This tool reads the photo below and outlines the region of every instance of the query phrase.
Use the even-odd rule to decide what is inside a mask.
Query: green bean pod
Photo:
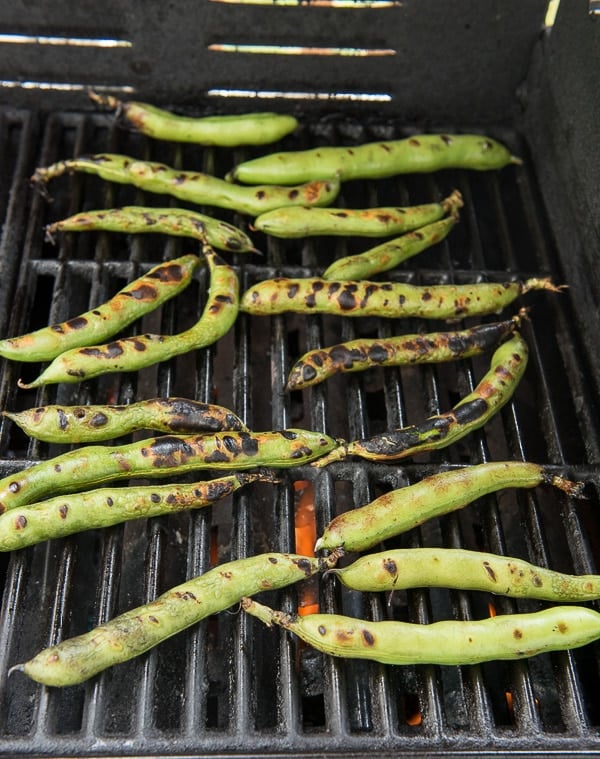
[[[502,168],[510,164],[520,164],[521,160],[513,156],[504,145],[486,136],[474,134],[423,134],[397,140],[366,143],[352,147],[327,146],[298,151],[290,151],[273,153],[240,163],[227,176],[228,180],[251,184],[263,183],[292,184],[330,176],[338,175],[342,181],[361,179],[379,179],[402,174],[425,173],[452,168],[486,171]]]
[[[535,565],[521,559],[465,549],[443,548],[409,548],[384,551],[379,553],[362,556],[348,566],[330,570],[347,588],[364,592],[374,592],[436,587],[486,592],[516,598],[524,598],[563,603],[570,602],[580,603],[600,598],[600,575],[570,575]]]
[[[215,343],[228,332],[236,320],[239,308],[239,281],[235,270],[219,257],[212,249],[206,248],[204,252],[210,272],[210,283],[206,304],[198,321],[187,330],[173,335],[146,334],[123,338],[106,344],[92,345],[63,352],[35,379],[28,383],[18,380],[19,388],[33,388],[52,383],[77,383],[106,373],[134,371],[171,359],[179,355],[207,347]]]
[[[12,421],[31,437],[51,443],[90,443],[108,440],[140,430],[151,430],[176,433],[213,432],[224,430],[247,431],[247,427],[238,416],[223,406],[201,402],[185,398],[168,397],[148,399],[127,405],[95,404],[80,406],[47,405],[26,409],[18,412],[2,411],[3,415]]]
[[[208,617],[238,604],[242,597],[253,595],[262,591],[279,589],[311,577],[328,566],[332,562],[294,554],[264,553],[249,558],[234,560],[217,566],[167,591],[151,602],[127,611],[81,635],[66,639],[41,651],[29,661],[13,666],[10,671],[21,671],[37,682],[50,686],[61,687],[81,683],[108,668],[138,656],[167,639]]]
[[[467,665],[500,660],[518,660],[553,651],[568,650],[584,646],[600,638],[600,613],[586,607],[570,606],[559,606],[528,613],[499,615],[481,620],[446,620],[424,624],[388,620],[372,622],[341,615],[318,613],[299,617],[271,609],[250,599],[245,599],[241,602],[244,610],[268,625],[278,625],[321,652],[337,657],[363,659],[394,665]]]
[[[109,231],[127,234],[150,233],[157,233],[198,239],[216,249],[231,252],[257,252],[250,238],[240,228],[216,218],[187,209],[179,208],[158,208],[142,206],[126,206],[124,207],[81,212],[46,226],[46,235],[49,240],[58,232]]]
[[[157,265],[122,289],[111,299],[91,310],[61,323],[51,325],[21,336],[0,340],[0,357],[26,362],[49,361],[68,349],[89,345],[95,341],[108,338],[179,293],[188,286],[200,261],[197,255],[186,255]]]
[[[444,448],[485,425],[512,397],[526,369],[529,353],[527,344],[519,333],[516,333],[497,348],[492,356],[490,368],[474,389],[449,411],[429,417],[424,422],[381,433],[370,438],[343,443],[321,461],[315,463],[316,466],[325,466],[333,461],[342,459],[349,455],[355,455],[367,460],[384,461],[395,461],[424,452]]]
[[[93,529],[105,528],[136,519],[158,517],[186,510],[199,509],[212,505],[231,495],[245,485],[254,482],[276,482],[272,473],[260,470],[253,472],[239,472],[219,478],[187,484],[173,484],[153,486],[99,488],[85,492],[55,497],[0,514],[0,551],[4,552],[22,549],[46,541]]]
[[[553,486],[573,497],[579,497],[583,489],[583,483],[571,481],[556,475],[542,465],[519,461],[500,461],[486,463],[445,471],[426,477],[414,484],[385,493],[364,506],[340,514],[329,523],[315,545],[315,551],[326,549],[342,549],[346,551],[362,551],[390,538],[408,531],[430,520],[457,510],[488,494],[507,488],[533,488],[544,484]]]
[[[200,116],[195,117],[179,115],[144,102],[132,101],[121,101],[113,96],[90,93],[90,98],[99,105],[115,110],[118,122],[152,138],[172,142],[190,143],[229,148],[248,145],[263,145],[276,142],[295,130],[298,125],[297,119],[291,115],[272,112],[258,112],[224,115]]]
[[[380,318],[398,318],[413,317],[452,320],[470,316],[498,313],[520,296],[532,290],[560,291],[560,287],[555,286],[549,278],[531,278],[526,280],[501,283],[481,282],[470,284],[420,286],[397,282],[380,282],[365,280],[328,280],[316,277],[294,278],[279,277],[261,281],[247,289],[242,295],[240,302],[240,311],[254,315],[270,315],[291,312],[309,314],[339,315],[353,317],[374,316]]]
[[[456,189],[451,195],[440,202],[406,207],[380,207],[361,209],[303,207],[299,206],[277,209],[260,215],[254,222],[254,228],[275,237],[288,239],[322,235],[327,236],[343,236],[382,237],[405,233],[433,223],[449,213],[457,212],[463,204],[461,193]]]
[[[289,373],[286,387],[288,391],[304,389],[319,383],[338,373],[347,373],[363,371],[379,366],[384,367],[446,362],[475,356],[495,347],[518,328],[525,313],[524,308],[519,314],[508,320],[478,325],[468,329],[456,331],[410,334],[385,338],[361,338],[306,352],[295,362]]]
[[[83,490],[113,480],[120,480],[135,477],[165,477],[201,469],[232,470],[246,470],[260,467],[289,468],[303,465],[333,449],[337,443],[334,439],[322,433],[295,428],[262,432],[225,431],[201,435],[166,435],[114,446],[94,445],[80,447],[34,465],[0,480],[0,513],[43,499],[50,495]]]
[[[104,153],[63,160],[46,167],[39,167],[32,177],[33,184],[42,187],[53,178],[77,171],[97,176],[107,181],[130,185],[149,192],[169,195],[189,203],[222,208],[257,217],[263,212],[288,205],[330,205],[339,193],[340,181],[334,174],[330,178],[316,180],[293,187],[268,185],[250,187],[233,184],[217,177],[199,172],[179,170],[160,163],[143,161],[124,155]]]

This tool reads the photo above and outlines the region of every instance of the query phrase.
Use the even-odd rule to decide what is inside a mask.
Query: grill
[[[587,483],[585,501],[544,490],[498,493],[386,543],[386,547],[442,545],[500,552],[571,573],[597,573],[600,559],[597,319],[598,277],[593,263],[598,244],[598,157],[585,152],[598,134],[598,98],[593,83],[599,31],[587,2],[563,3],[551,33],[541,33],[544,2],[503,2],[495,15],[470,3],[401,4],[372,3],[282,5],[178,2],[144,17],[109,1],[94,32],[76,4],[56,2],[50,24],[41,4],[15,4],[3,10],[0,205],[1,233],[0,328],[2,335],[23,333],[92,308],[155,263],[194,249],[195,244],[172,237],[91,233],[44,240],[44,225],[80,210],[125,205],[177,205],[171,200],[78,174],[50,184],[51,204],[27,185],[34,168],[71,156],[107,151],[222,175],[258,149],[210,149],[156,142],[118,127],[111,116],[93,111],[82,91],[91,85],[199,112],[244,110],[267,98],[271,108],[298,112],[303,126],[278,147],[293,149],[402,137],[418,131],[481,131],[499,139],[524,159],[524,165],[484,174],[456,170],[344,185],[338,204],[353,207],[422,203],[459,189],[466,200],[460,224],[443,243],[390,272],[389,279],[424,284],[548,277],[570,286],[563,294],[531,293],[513,307],[531,306],[531,318],[522,329],[532,351],[529,367],[512,401],[485,428],[449,448],[392,465],[344,460],[319,470],[304,466],[282,472],[279,484],[255,484],[210,509],[91,531],[0,557],[2,587],[0,671],[0,750],[7,755],[82,756],[349,756],[370,751],[381,755],[570,754],[599,751],[598,645],[517,662],[460,667],[397,667],[328,658],[232,609],[180,634],[140,658],[107,671],[83,685],[60,690],[45,688],[8,669],[51,643],[86,630],[223,561],[268,551],[295,551],[294,520],[298,482],[313,486],[319,533],[334,515],[443,469],[502,459],[532,460]],[[488,356],[445,365],[381,369],[337,377],[303,392],[285,393],[286,374],[301,352],[360,336],[382,336],[441,327],[418,320],[388,320],[289,315],[256,317],[241,314],[231,332],[215,346],[139,372],[32,391],[18,390],[16,380],[36,377],[39,366],[1,362],[0,407],[13,410],[49,403],[125,403],[160,395],[178,395],[229,406],[255,430],[307,427],[351,440],[417,421],[450,408],[471,390],[488,367]],[[374,619],[404,619],[424,623],[446,618],[473,618],[538,608],[539,604],[470,592],[419,589],[387,595],[353,593],[326,576],[314,587],[322,609]],[[316,275],[337,257],[366,248],[363,241],[327,238],[279,241],[251,231],[249,218],[222,211],[216,215],[247,230],[264,255],[230,254],[244,288],[266,277]],[[132,326],[136,332],[178,333],[194,322],[202,311],[208,276],[201,270],[186,293]],[[35,442],[5,421],[0,429],[0,477],[67,450],[66,446]],[[266,603],[290,611],[297,607],[299,587],[262,594]],[[279,39],[277,76],[266,48]],[[336,23],[336,48],[324,39],[327,22]],[[368,20],[370,45],[360,44]]]

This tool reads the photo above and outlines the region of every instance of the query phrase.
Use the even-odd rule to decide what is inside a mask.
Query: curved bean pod
[[[385,367],[451,361],[478,355],[498,345],[518,328],[526,312],[523,308],[519,314],[508,320],[479,325],[465,330],[424,334],[418,333],[388,338],[357,339],[327,347],[306,352],[291,368],[286,387],[288,391],[303,389],[319,383],[336,374],[363,371],[376,366]]]
[[[506,147],[489,137],[473,134],[422,134],[402,139],[380,142],[372,142],[350,147],[325,146],[306,150],[273,153],[238,164],[227,176],[228,180],[252,184],[263,183],[294,184],[312,179],[338,175],[342,181],[358,179],[379,179],[401,174],[431,172],[449,168],[477,170],[490,170],[521,163]]]
[[[429,476],[414,484],[385,493],[364,506],[340,514],[330,522],[315,545],[315,551],[326,549],[342,549],[346,551],[361,551],[371,547],[382,541],[408,531],[431,519],[453,512],[488,494],[507,488],[533,488],[544,484],[553,486],[573,497],[580,497],[584,484],[572,482],[547,470],[544,466],[528,462],[514,461],[501,461],[481,464],[442,472]]]
[[[429,664],[446,665],[466,665],[498,660],[518,660],[553,651],[566,650],[584,646],[600,638],[600,613],[586,607],[560,606],[529,613],[499,615],[481,620],[447,620],[424,624],[395,621],[372,622],[340,615],[319,613],[299,617],[274,610],[250,599],[244,599],[241,604],[244,610],[269,625],[279,625],[316,649],[332,656],[373,660],[384,664],[403,665]]]
[[[10,671],[22,671],[35,681],[51,686],[62,687],[81,683],[108,668],[138,656],[172,636],[190,627],[205,618],[236,605],[242,597],[287,586],[312,576],[328,566],[330,562],[294,554],[264,553],[253,557],[231,561],[215,567],[202,574],[167,591],[151,602],[125,612],[85,633],[65,640],[41,651],[29,661],[12,667]]]
[[[396,282],[379,282],[364,280],[329,280],[314,277],[298,278],[279,277],[261,281],[244,292],[240,301],[240,311],[254,315],[270,315],[288,312],[339,315],[352,317],[373,316],[381,318],[393,318],[416,317],[432,319],[456,319],[467,316],[482,315],[499,312],[518,297],[532,290],[558,291],[562,289],[546,278],[533,278],[520,282],[516,281],[503,283],[482,282],[462,285],[440,285],[422,286]]]
[[[72,450],[34,465],[0,480],[0,513],[44,498],[51,494],[77,491],[110,481],[141,477],[163,477],[203,469],[232,470],[246,470],[260,467],[285,468],[300,466],[333,449],[338,442],[327,435],[309,430],[291,428],[282,430],[262,432],[243,432],[227,431],[201,435],[166,435],[115,446],[91,445]]]
[[[47,167],[38,168],[30,181],[41,188],[52,179],[67,173],[79,171],[97,176],[107,181],[131,185],[150,192],[169,195],[190,203],[218,207],[258,217],[263,212],[287,205],[330,205],[339,194],[340,180],[334,175],[328,179],[319,179],[294,187],[269,185],[248,187],[234,184],[211,175],[198,172],[175,169],[163,164],[138,160],[132,157],[116,154],[103,153],[60,161]]]
[[[600,575],[570,575],[535,565],[521,559],[465,549],[423,548],[408,548],[385,551],[361,557],[348,566],[329,570],[348,588],[365,592],[393,591],[414,588],[436,587],[480,591],[516,598],[525,598],[557,602],[584,602],[600,598]]]
[[[276,142],[295,130],[298,125],[297,119],[291,115],[272,112],[257,112],[238,114],[189,117],[175,114],[147,103],[134,101],[122,101],[112,96],[93,93],[89,96],[94,102],[117,112],[116,116],[119,122],[155,139],[204,145],[208,146],[233,147],[248,145],[263,145]]]
[[[239,281],[235,270],[210,249],[205,249],[204,253],[210,270],[210,283],[206,304],[198,321],[190,328],[174,335],[146,334],[125,338],[101,345],[92,345],[63,352],[32,382],[25,383],[18,379],[18,385],[22,388],[33,388],[52,383],[76,383],[107,373],[123,371],[135,371],[189,352],[212,345],[227,333],[236,320],[239,307]]]
[[[288,239],[322,235],[329,236],[348,236],[381,237],[404,233],[435,222],[448,213],[456,212],[464,204],[459,190],[455,190],[450,196],[440,202],[406,207],[381,207],[361,209],[331,208],[324,208],[297,206],[277,209],[260,215],[254,222],[253,228],[275,237]]]
[[[99,488],[81,493],[55,497],[0,514],[0,551],[17,550],[49,540],[63,537],[88,530],[109,527],[135,519],[156,517],[187,510],[205,508],[231,495],[245,485],[254,482],[273,482],[277,480],[267,471],[252,472],[240,472],[215,479],[187,484],[173,484],[157,486]]]
[[[140,430],[152,430],[177,433],[212,432],[223,430],[247,431],[247,428],[239,417],[225,407],[177,397],[149,399],[126,405],[95,404],[84,406],[47,405],[16,412],[2,411],[3,415],[19,426],[26,434],[37,439],[54,443],[88,443],[108,440]]]
[[[221,220],[191,210],[179,208],[159,208],[140,206],[127,206],[119,208],[105,209],[81,212],[46,226],[46,236],[50,241],[57,232],[108,231],[119,232],[124,234],[155,233],[195,238],[217,249],[230,252],[257,252],[250,238],[240,229]]]
[[[51,360],[65,351],[106,339],[176,295],[188,286],[200,261],[197,255],[186,255],[157,265],[119,291],[113,298],[91,310],[61,323],[55,324],[18,337],[6,338],[0,341],[0,357],[28,362]]]
[[[333,461],[342,459],[349,455],[356,455],[364,459],[382,461],[396,461],[422,452],[444,448],[485,425],[512,397],[526,369],[529,353],[527,344],[519,333],[515,334],[497,348],[492,357],[490,368],[475,388],[448,412],[429,417],[419,425],[412,425],[379,434],[367,439],[343,443],[321,461],[315,462],[314,466],[325,466]]]

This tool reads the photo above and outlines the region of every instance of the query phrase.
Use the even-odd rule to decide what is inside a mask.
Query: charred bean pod
[[[462,197],[459,191],[455,190],[451,195],[440,202],[404,207],[378,207],[362,209],[330,208],[305,207],[301,206],[276,209],[261,215],[255,220],[253,225],[257,230],[279,238],[303,238],[309,236],[343,236],[384,237],[408,232],[433,223],[449,213],[457,212],[463,204]]]
[[[90,93],[90,98],[99,105],[115,111],[118,122],[155,139],[178,142],[230,148],[247,145],[263,145],[273,143],[294,131],[298,125],[297,119],[291,115],[272,112],[256,112],[226,115],[194,116],[179,115],[144,102],[132,101],[122,101],[112,96]]]
[[[431,172],[451,168],[485,171],[502,168],[508,165],[522,163],[504,145],[486,136],[474,134],[422,134],[402,139],[367,143],[350,147],[327,146],[304,150],[273,153],[240,163],[227,175],[227,179],[249,184],[264,183],[291,184],[336,175],[343,181],[361,179],[378,179],[404,174]]]
[[[55,497],[0,514],[0,551],[13,551],[52,539],[63,537],[87,530],[105,528],[136,519],[157,517],[186,510],[199,509],[212,505],[231,495],[244,486],[253,482],[276,482],[272,473],[265,471],[239,472],[219,478],[187,484],[175,484],[152,486],[100,488],[80,493]]]
[[[315,550],[332,549],[342,549],[346,551],[362,551],[382,541],[408,531],[431,519],[453,512],[488,494],[507,488],[533,488],[543,485],[550,485],[573,497],[580,497],[584,486],[582,482],[573,482],[548,470],[543,466],[529,462],[513,461],[499,461],[486,463],[442,472],[429,476],[414,484],[385,493],[364,506],[340,514],[329,523],[315,545]]]
[[[213,432],[224,430],[248,430],[241,419],[225,407],[184,398],[168,397],[150,399],[127,405],[95,404],[80,406],[46,405],[16,412],[2,411],[3,415],[19,426],[26,434],[37,439],[54,443],[88,443],[108,440],[140,430],[151,430],[176,433]]]
[[[131,185],[149,192],[169,195],[189,203],[222,208],[257,217],[263,212],[288,205],[330,205],[339,194],[340,182],[337,177],[323,178],[294,187],[273,185],[251,186],[236,185],[214,176],[198,172],[179,170],[160,163],[143,161],[124,155],[104,153],[64,160],[46,167],[39,167],[32,177],[33,184],[43,188],[52,179],[68,173],[79,172],[91,174],[111,182]]]
[[[289,428],[281,430],[261,432],[243,432],[227,431],[201,435],[166,435],[116,446],[90,445],[75,449],[41,462],[0,480],[0,513],[45,498],[50,495],[86,489],[113,480],[120,480],[135,477],[163,477],[203,469],[230,470],[247,470],[261,467],[274,468],[288,468],[300,466],[330,451],[337,445],[337,441],[325,434],[303,429]]]
[[[525,310],[511,319],[480,325],[464,330],[423,334],[417,333],[387,338],[357,339],[307,352],[294,364],[289,373],[286,389],[290,391],[302,389],[319,383],[336,374],[363,371],[376,366],[383,367],[445,362],[472,357],[495,347],[513,333],[520,326]]]
[[[452,320],[470,316],[498,313],[520,296],[532,290],[560,291],[560,287],[554,285],[549,278],[531,278],[524,281],[514,281],[502,283],[482,282],[470,284],[420,286],[396,282],[380,282],[365,280],[328,280],[316,277],[296,278],[280,277],[261,281],[244,292],[240,302],[240,311],[254,315],[270,315],[290,312],[310,314],[326,314],[352,317],[373,316],[381,318],[398,318],[413,317]]]
[[[264,553],[253,557],[236,560],[219,565],[201,575],[170,589],[151,602],[125,612],[81,635],[67,639],[41,651],[29,661],[15,666],[10,671],[22,671],[32,679],[45,685],[61,687],[81,683],[108,668],[138,656],[172,636],[196,624],[207,617],[238,604],[242,597],[287,586],[308,578],[327,567],[330,562],[294,554]]]
[[[231,252],[257,252],[249,236],[236,226],[198,212],[181,208],[157,208],[141,206],[126,206],[124,207],[81,212],[46,226],[46,237],[51,240],[57,232],[109,231],[127,234],[154,233],[194,238],[206,243],[216,249]]]
[[[251,599],[242,600],[244,610],[268,625],[278,625],[316,649],[332,656],[373,660],[384,664],[401,665],[433,664],[438,665],[466,665],[499,660],[518,660],[553,651],[568,650],[589,644],[600,638],[600,613],[586,607],[570,606],[558,606],[530,613],[498,615],[481,620],[446,620],[425,624],[386,620],[373,622],[341,615],[317,613],[300,617],[271,609]]]
[[[120,339],[106,344],[92,345],[63,352],[31,383],[17,382],[21,388],[33,388],[52,383],[77,383],[106,373],[134,371],[171,359],[179,355],[210,346],[226,334],[235,322],[239,308],[239,282],[236,272],[211,249],[205,248],[205,256],[210,272],[210,283],[206,304],[198,321],[189,329],[173,335],[144,334]]]
[[[570,575],[532,564],[521,559],[465,549],[443,548],[408,548],[391,550],[363,556],[347,566],[330,570],[347,588],[364,592],[375,592],[434,587],[480,591],[516,598],[525,598],[555,602],[584,602],[600,598],[600,575]]]
[[[366,439],[343,443],[315,466],[323,466],[350,455],[355,455],[367,460],[386,461],[396,461],[422,452],[444,448],[485,425],[512,397],[526,369],[529,353],[527,344],[518,332],[497,348],[492,357],[490,368],[475,388],[449,411],[429,417],[419,425],[411,425],[382,433]]]
[[[87,312],[60,323],[51,325],[21,336],[0,340],[0,357],[28,362],[46,361],[51,360],[67,350],[89,345],[96,341],[108,338],[144,315],[154,310],[187,287],[200,261],[197,255],[187,255],[165,262],[152,268],[144,275],[131,282],[108,301]]]

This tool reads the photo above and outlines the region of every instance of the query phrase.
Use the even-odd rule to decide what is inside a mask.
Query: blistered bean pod
[[[263,183],[294,184],[312,179],[338,175],[342,181],[361,179],[378,179],[404,174],[431,172],[451,168],[478,170],[482,171],[502,168],[508,165],[521,163],[504,145],[486,136],[474,134],[423,134],[403,139],[367,143],[349,147],[327,146],[304,150],[273,153],[240,163],[227,175],[227,179],[249,184]]]
[[[420,286],[396,282],[380,282],[365,280],[328,280],[316,277],[296,278],[279,277],[261,281],[243,292],[240,302],[240,310],[253,315],[270,315],[290,312],[310,314],[324,314],[354,317],[373,316],[380,318],[393,318],[414,317],[452,320],[469,316],[490,314],[499,312],[520,296],[532,290],[560,291],[560,287],[555,286],[548,278],[534,278],[503,283],[483,282],[469,284]]]
[[[386,338],[361,338],[306,352],[291,368],[286,387],[289,391],[303,389],[319,383],[336,374],[362,371],[379,366],[383,367],[446,362],[475,356],[495,347],[518,328],[525,313],[523,309],[519,314],[508,320],[479,325],[465,330],[429,333],[418,333]]]
[[[32,182],[40,188],[52,179],[67,173],[80,172],[91,174],[112,182],[131,185],[149,192],[169,195],[193,204],[218,207],[257,217],[266,211],[288,205],[330,205],[339,194],[340,180],[334,175],[330,178],[315,180],[295,187],[268,185],[247,187],[230,183],[211,175],[198,172],[179,170],[160,163],[143,161],[124,155],[103,153],[60,161],[47,167],[38,168],[32,177]]]
[[[168,397],[149,399],[126,405],[96,404],[81,406],[48,405],[26,409],[18,412],[2,411],[3,415],[19,426],[26,434],[37,439],[54,443],[88,443],[108,440],[140,430],[151,430],[176,433],[213,432],[223,430],[247,430],[246,426],[239,417],[225,407],[184,398]]]
[[[414,484],[385,493],[364,506],[340,514],[329,523],[315,545],[315,550],[342,548],[346,551],[362,551],[390,538],[408,531],[430,520],[457,510],[488,494],[507,488],[534,488],[541,485],[551,485],[573,497],[580,497],[584,483],[570,481],[535,463],[516,461],[500,461],[480,464],[442,472],[426,477]]]
[[[179,293],[188,286],[200,260],[197,255],[186,255],[157,265],[119,291],[113,298],[91,310],[61,323],[51,325],[21,336],[0,340],[0,357],[28,362],[47,361],[70,349],[91,344],[96,341],[108,338]]]
[[[347,566],[330,570],[345,586],[351,589],[364,592],[390,591],[417,588],[436,587],[486,592],[516,598],[525,598],[556,602],[583,602],[600,598],[600,575],[570,575],[535,565],[521,559],[465,549],[441,548],[408,548],[391,550],[363,556]]]
[[[281,430],[261,432],[228,431],[197,435],[165,435],[121,445],[91,445],[80,447],[21,470],[0,480],[0,513],[57,494],[82,490],[113,480],[120,480],[135,477],[165,477],[201,469],[232,470],[246,470],[260,467],[275,468],[289,468],[303,465],[333,449],[338,442],[325,434],[309,430],[290,428]]]
[[[241,604],[245,611],[269,625],[278,625],[321,652],[337,657],[365,659],[393,665],[466,665],[499,660],[518,660],[553,651],[568,650],[586,645],[600,638],[600,613],[586,607],[570,606],[559,606],[528,613],[499,615],[481,620],[446,620],[425,624],[386,620],[373,622],[341,615],[320,613],[300,617],[271,609],[250,599],[244,599]]]
[[[201,116],[194,117],[179,115],[144,102],[130,101],[121,101],[113,96],[90,93],[90,98],[100,105],[116,111],[117,121],[155,139],[230,148],[247,145],[263,145],[275,142],[294,131],[298,125],[297,119],[291,115],[272,112],[255,112],[238,114]]]
[[[87,530],[104,528],[136,519],[157,517],[186,510],[199,509],[212,505],[231,495],[245,485],[254,482],[276,482],[272,473],[260,470],[255,472],[239,472],[219,478],[187,484],[174,484],[155,486],[148,486],[100,488],[80,493],[55,497],[0,514],[0,552],[16,550],[49,540],[63,537]]]
[[[110,667],[137,657],[165,640],[210,616],[238,604],[242,597],[253,595],[262,591],[278,589],[303,580],[326,568],[332,562],[294,554],[264,553],[253,557],[235,560],[220,565],[167,591],[150,603],[129,610],[81,635],[66,639],[41,651],[29,661],[12,667],[10,672],[21,671],[37,682],[58,687],[78,684]]]
[[[449,411],[429,417],[422,423],[384,432],[367,439],[343,443],[315,466],[323,466],[352,454],[368,460],[385,461],[396,461],[423,452],[444,448],[485,425],[512,397],[526,369],[529,352],[527,344],[519,333],[515,334],[497,348],[492,356],[490,368],[475,388]]]
[[[106,344],[92,345],[63,352],[36,378],[28,384],[18,380],[18,385],[23,388],[32,388],[57,382],[72,383],[84,381],[103,374],[122,371],[135,371],[189,352],[212,345],[227,333],[236,320],[239,307],[239,282],[236,272],[211,249],[205,248],[205,256],[210,272],[210,283],[206,304],[198,321],[190,328],[174,335],[144,334],[120,339]]]
[[[301,238],[320,235],[333,236],[384,237],[407,232],[433,223],[449,213],[456,212],[463,204],[461,193],[457,190],[441,202],[405,207],[378,207],[361,209],[305,207],[301,206],[282,208],[262,214],[254,222],[253,227],[260,231],[279,238]]]
[[[257,252],[250,238],[239,228],[223,221],[188,209],[176,208],[157,208],[142,206],[127,206],[119,208],[104,209],[81,212],[46,226],[46,235],[51,241],[57,232],[110,231],[128,234],[149,233],[157,233],[198,239],[216,249],[231,252]]]

